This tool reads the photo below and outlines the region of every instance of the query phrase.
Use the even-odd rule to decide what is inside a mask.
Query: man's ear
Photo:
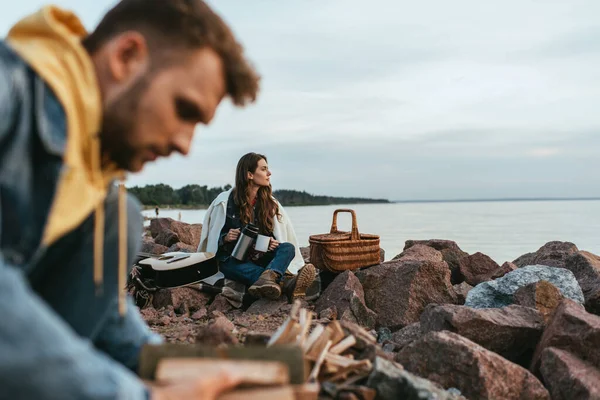
[[[128,81],[135,80],[140,76],[147,72],[149,65],[149,54],[147,42],[143,35],[135,31],[128,31],[118,35],[112,39],[108,49],[108,64],[111,77],[114,82],[125,83]]]

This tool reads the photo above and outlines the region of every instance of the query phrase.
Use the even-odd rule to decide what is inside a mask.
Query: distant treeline
[[[148,206],[174,206],[197,207],[206,207],[222,192],[231,189],[231,185],[209,188],[207,186],[193,185],[187,185],[179,189],[174,189],[168,185],[162,184],[148,185],[141,187],[137,186],[129,188],[128,191],[137,197],[142,204]],[[355,198],[324,196],[318,196],[312,195],[304,191],[286,190],[275,190],[274,195],[283,206],[323,205],[346,204],[373,203],[387,203],[390,201],[383,199]]]

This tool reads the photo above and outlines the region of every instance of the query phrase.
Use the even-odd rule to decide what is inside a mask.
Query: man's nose
[[[194,135],[194,128],[186,128],[179,133],[174,136],[171,144],[173,149],[174,150],[180,153],[184,156],[188,154],[191,147],[192,140]]]

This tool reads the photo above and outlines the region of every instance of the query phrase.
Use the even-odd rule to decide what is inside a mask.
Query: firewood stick
[[[306,341],[307,334],[311,324],[312,320],[312,313],[305,310],[306,311],[305,315],[305,319],[303,323],[301,323],[302,329],[299,335],[298,339],[297,344],[303,347]]]
[[[303,346],[303,349],[306,354],[324,331],[325,329],[323,325],[318,324],[309,335]]]
[[[350,348],[356,344],[356,339],[352,334],[344,339],[334,346],[332,348],[329,353],[336,354],[340,354]]]
[[[311,372],[308,378],[307,382],[310,383],[316,381],[318,375],[322,364],[324,361],[328,351],[332,344],[332,342],[328,341],[323,349],[319,355]]]
[[[327,342],[331,340],[332,331],[328,326],[321,334],[314,343],[308,351],[307,356],[309,359],[316,360],[319,356]],[[333,340],[332,343],[333,345]]]
[[[355,373],[370,372],[372,365],[369,360],[362,360],[352,365],[347,365],[349,366],[341,368],[332,376],[327,378],[328,381],[334,382],[344,378],[350,373]]]

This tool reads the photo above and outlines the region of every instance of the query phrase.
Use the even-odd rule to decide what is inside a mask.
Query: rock
[[[350,335],[354,336],[356,340],[356,344],[353,346],[358,350],[363,350],[366,348],[375,344],[377,339],[370,333],[365,329],[354,323],[349,321],[340,321],[340,324],[342,327],[346,336]]]
[[[365,299],[362,285],[352,271],[345,271],[338,275],[317,300],[315,304],[315,311],[318,313],[326,309],[334,306],[337,311],[337,316],[339,320],[347,320],[368,328],[375,326],[376,318],[376,314],[365,305]]]
[[[223,313],[233,310],[234,307],[228,302],[226,297],[225,297],[221,294],[217,294],[208,309],[209,314],[210,313],[214,311],[219,311]]]
[[[586,399],[600,399],[600,371],[592,365],[579,359],[566,351],[551,347],[546,349],[542,352],[540,370],[542,378],[550,392],[553,400]]]
[[[493,276],[493,280],[501,277],[508,273],[509,273],[519,268],[515,264],[511,262],[509,262],[508,261],[501,265],[497,275]]]
[[[287,300],[283,296],[276,300],[271,300],[266,298],[262,298],[257,300],[245,311],[249,314],[260,314],[269,315],[274,314],[280,310],[283,306],[287,305]]]
[[[232,332],[235,328],[235,326],[232,321],[231,321],[227,318],[224,316],[220,316],[210,322],[209,325],[215,326],[223,330],[228,332]]]
[[[381,344],[388,341],[392,339],[392,334],[389,328],[383,327],[377,331],[377,343]]]
[[[404,260],[440,262],[443,261],[442,253],[432,247],[420,244],[415,245],[405,250],[400,254],[391,259],[394,260],[404,259]]]
[[[450,270],[445,262],[413,261],[396,260],[384,263],[380,265],[361,271],[357,274],[362,282],[365,295],[366,305],[377,314],[377,325],[388,327],[393,331],[418,321],[422,310],[430,303],[444,304],[449,303],[456,304],[456,295],[450,283]]]
[[[473,287],[467,283],[465,282],[461,282],[463,283],[453,285],[453,288],[456,294],[457,298],[457,304],[461,305],[465,303],[468,293]]]
[[[168,251],[168,247],[155,243],[153,239],[144,237],[142,240],[142,245],[140,251],[140,252],[147,253],[154,255],[159,255],[164,253]]]
[[[251,331],[246,334],[244,345],[247,346],[266,346],[271,337],[271,334],[264,332],[259,332]]]
[[[600,316],[600,257],[594,254],[584,251],[580,251],[567,258],[566,263],[566,268],[572,271],[582,290],[585,300],[585,306],[588,311]]]
[[[459,272],[462,279],[469,284],[473,286],[486,281],[492,280],[494,275],[498,274],[500,267],[497,263],[488,256],[482,253],[478,252],[477,253],[461,258],[459,264]]]
[[[469,291],[465,304],[467,306],[477,308],[498,308],[513,304],[513,295],[518,289],[527,285],[543,280],[550,282],[560,290],[562,295],[573,300],[583,304],[584,300],[582,291],[572,272],[563,268],[557,268],[540,265],[533,265],[520,268],[507,274],[501,278],[491,281],[481,283]]]
[[[482,347],[466,338],[451,332],[443,331],[428,333],[420,339],[404,347],[398,354],[396,358],[408,371],[433,381],[444,387],[454,387],[459,389],[465,397],[472,399],[550,399],[549,394],[535,376],[525,369]]]
[[[156,324],[160,319],[160,315],[156,309],[151,307],[147,307],[147,308],[142,309],[141,308],[140,313],[143,319],[147,324],[152,325]]]
[[[458,398],[454,395],[449,393],[430,381],[416,376],[402,369],[402,367],[382,357],[376,357],[373,365],[373,369],[367,380],[366,386],[377,390],[376,400],[419,399],[425,399],[448,400]]]
[[[391,341],[396,345],[396,350],[399,350],[403,347],[409,344],[418,339],[423,335],[421,331],[420,322],[416,322],[405,327],[398,331],[393,333]]]
[[[382,248],[380,248],[380,263],[383,263],[385,260],[385,250]]]
[[[178,242],[168,247],[168,252],[183,252],[192,253],[196,252],[197,248],[193,246],[186,244],[182,242]]]
[[[534,259],[533,260],[532,265],[543,265],[552,267],[563,268],[566,266],[566,261],[569,256],[578,252],[579,250],[575,244],[568,242],[553,241],[547,243],[538,250]]]
[[[179,236],[177,234],[170,230],[162,230],[154,239],[155,243],[165,246],[169,247],[179,242],[180,240]]]
[[[196,338],[196,343],[212,347],[221,347],[238,344],[238,340],[232,335],[231,331],[224,327],[220,324],[216,324],[212,323],[212,324],[201,326],[198,330]]]
[[[333,306],[325,309],[319,312],[318,315],[319,319],[326,319],[333,320],[337,319],[337,310],[335,306]]]
[[[527,253],[514,260],[515,261],[511,262],[519,268],[529,265],[535,265],[534,260],[536,256],[536,255],[535,251],[531,253]]]
[[[193,246],[196,250],[199,243],[202,230],[202,224],[189,224],[171,219],[172,218],[156,218],[151,220],[150,227],[151,236],[156,239],[159,234],[164,231],[171,231],[178,236],[181,242]]]
[[[419,244],[431,247],[441,252],[443,259],[448,265],[452,273],[451,278],[452,283],[455,284],[460,283],[459,263],[461,258],[468,256],[468,254],[460,249],[456,242],[448,240],[433,239],[429,240],[409,240],[405,242],[404,251],[415,245]]]
[[[310,262],[310,246],[306,247],[300,247],[299,249],[302,256],[304,260],[305,264],[311,263]]]
[[[205,308],[201,308],[192,315],[191,318],[193,320],[199,320],[207,316],[207,309]]]
[[[559,290],[553,285],[547,281],[543,280],[536,282],[522,287],[515,292],[513,296],[513,303],[519,305],[534,308],[540,312],[545,323],[547,323],[552,314],[561,302],[563,297]]]
[[[396,347],[395,344],[391,343],[387,343],[382,346],[382,350],[386,353],[393,353],[396,351]]]
[[[553,347],[567,351],[585,361],[589,362],[594,365],[600,366],[600,317],[589,313],[580,305],[568,299],[563,299],[553,315],[542,336],[538,345],[532,361],[531,369],[534,373],[538,373],[540,358],[543,350],[549,347]]]
[[[504,308],[478,309],[456,305],[429,305],[421,315],[420,325],[422,334],[435,331],[449,331],[454,332],[501,356],[522,366],[528,368],[534,351],[544,329],[544,323],[541,315],[537,310],[523,306],[513,305]]]
[[[180,287],[182,288],[164,289],[160,289],[154,293],[153,300],[153,304],[154,308],[159,309],[171,305],[174,309],[180,313],[186,312],[188,311],[192,313],[206,306],[210,300],[210,295],[188,287]]]

